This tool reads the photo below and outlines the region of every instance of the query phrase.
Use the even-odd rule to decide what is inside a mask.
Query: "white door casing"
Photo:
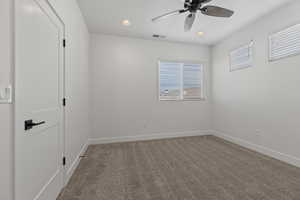
[[[57,196],[63,187],[64,169],[62,162],[64,151],[64,112],[62,101],[64,94],[64,51],[63,47],[64,29],[64,25],[47,0],[15,0],[15,200],[55,200]],[[25,121],[30,119],[34,123],[45,122],[25,131]]]

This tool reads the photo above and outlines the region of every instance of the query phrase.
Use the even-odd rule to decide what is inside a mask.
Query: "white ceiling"
[[[183,25],[186,14],[172,17],[156,23],[151,22],[152,18],[171,11],[183,8],[183,0],[78,0],[79,5],[86,19],[89,29],[91,33],[100,33],[127,36],[151,39],[153,34],[158,34],[167,36],[166,40],[172,41],[205,44],[212,45],[244,26],[292,0],[214,0],[207,5],[217,5],[234,10],[236,14],[231,18],[227,19],[211,17],[198,14],[196,21],[191,31],[187,33],[183,31]],[[130,20],[132,26],[124,26],[120,23],[125,19]],[[201,31],[206,34],[201,37],[197,36],[197,31]]]

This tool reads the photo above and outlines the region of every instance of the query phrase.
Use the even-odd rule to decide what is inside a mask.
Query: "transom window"
[[[299,24],[292,26],[281,31],[273,34],[269,36],[269,60],[272,61],[292,56],[299,55],[300,53],[300,24]]]
[[[234,71],[250,67],[254,66],[253,65],[253,41],[249,42],[251,43],[242,46],[230,52],[230,71]]]

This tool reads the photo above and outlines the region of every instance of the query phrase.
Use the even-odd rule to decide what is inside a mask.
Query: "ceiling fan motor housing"
[[[186,0],[184,5],[185,9],[188,9],[189,11],[194,13],[198,11],[197,10],[201,9],[203,3],[208,2],[208,0],[195,0],[189,1],[191,0]]]

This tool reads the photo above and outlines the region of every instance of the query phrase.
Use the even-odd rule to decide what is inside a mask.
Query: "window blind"
[[[290,56],[296,55],[300,53],[300,24],[298,24],[271,35],[270,34],[269,41],[269,49],[270,47],[269,53],[269,57],[270,61],[272,61],[284,58]]]
[[[233,71],[241,69],[246,68],[253,66],[253,42],[250,42],[250,43],[234,50],[230,52],[230,71]]]
[[[163,100],[176,100],[180,99],[181,95],[181,72],[182,64],[180,63],[160,62],[159,72],[160,88],[160,99]]]
[[[202,81],[203,83],[202,77],[203,69],[202,65],[198,64],[185,64],[183,70],[183,95],[184,99],[195,99],[202,98]]]

